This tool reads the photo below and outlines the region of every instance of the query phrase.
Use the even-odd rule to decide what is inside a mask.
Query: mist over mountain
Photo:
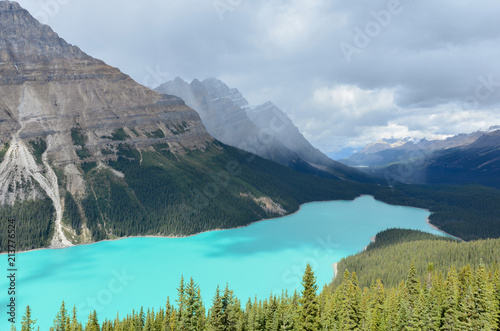
[[[337,150],[326,153],[327,156],[336,161],[344,159],[350,156],[359,151],[359,148],[351,147],[345,147]]]
[[[365,181],[371,180],[360,172],[330,159],[307,141],[287,115],[271,102],[252,107],[240,92],[234,88],[230,88],[222,81],[212,78],[201,81],[195,78],[190,84],[180,78],[176,78],[159,86],[156,91],[167,94],[179,96],[192,108],[198,112],[209,133],[214,137],[222,142],[256,154],[265,158],[302,172],[328,178],[347,179]]]

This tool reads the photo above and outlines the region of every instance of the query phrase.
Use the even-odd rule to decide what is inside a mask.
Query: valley
[[[493,74],[474,83],[478,109],[465,109],[458,100],[471,100],[466,80],[443,75],[451,81],[434,83],[430,73],[396,69],[393,53],[422,55],[427,52],[401,52],[393,47],[381,57],[392,62],[388,72],[370,62],[379,57],[356,53],[359,64],[334,69],[340,61],[321,61],[313,43],[340,27],[318,28],[336,15],[317,21],[317,31],[289,46],[286,41],[301,37],[312,18],[293,24],[289,18],[333,9],[307,2],[307,7],[283,14],[286,28],[263,29],[245,43],[240,36],[224,39],[230,25],[207,23],[203,6],[176,13],[185,3],[173,0],[154,11],[155,4],[132,4],[134,20],[120,14],[130,9],[127,0],[106,17],[106,29],[117,34],[93,48],[104,32],[88,33],[99,27],[98,15],[112,4],[57,4],[55,11],[30,12],[14,1],[0,0],[0,265],[10,273],[0,278],[0,330],[22,331],[349,330],[497,330],[500,324],[500,132],[497,120]],[[60,37],[41,17],[57,26],[77,8],[79,15],[63,35],[86,40],[81,46],[105,57],[120,69],[92,56]],[[146,65],[144,82],[121,71],[143,66],[133,56],[146,53],[146,58],[161,59],[188,81]],[[245,20],[242,14],[258,6],[258,1],[231,7],[230,24]],[[166,33],[175,33],[175,38],[147,45],[136,40]],[[252,18],[276,17],[270,1]],[[129,52],[115,53],[122,39],[118,35],[137,41],[126,46]],[[243,50],[244,63],[231,58],[232,48]],[[431,140],[411,138],[426,133],[448,138]],[[297,55],[301,60],[288,67],[279,66]],[[16,316],[14,323],[5,316],[5,306]],[[359,15],[345,15],[340,21],[346,24]],[[351,147],[367,141],[376,141],[361,149]],[[265,54],[265,60],[249,61],[256,54]],[[144,24],[147,15],[164,15]],[[434,64],[432,72],[445,70],[446,66]],[[379,22],[386,10],[371,15]],[[385,35],[369,50],[376,52]],[[489,122],[490,130],[476,130]],[[17,255],[8,250],[14,241]],[[157,86],[145,86],[153,77]],[[486,89],[487,99],[476,95]],[[83,17],[91,9],[96,16]],[[419,67],[416,59],[407,67]]]
[[[48,328],[52,324],[53,314],[64,300],[69,311],[76,304],[79,320],[85,320],[95,308],[101,321],[105,318],[113,319],[117,312],[129,312],[142,306],[160,308],[169,296],[172,303],[177,296],[176,288],[182,275],[187,279],[191,276],[201,285],[203,299],[210,300],[217,285],[223,286],[227,283],[244,304],[249,299],[265,300],[271,292],[278,295],[285,291],[289,293],[300,290],[302,273],[306,263],[312,263],[316,274],[318,285],[322,286],[329,283],[334,276],[332,264],[350,255],[362,251],[374,234],[387,228],[396,227],[416,229],[442,235],[425,223],[429,213],[420,209],[391,206],[377,201],[367,195],[352,201],[319,202],[303,205],[296,214],[257,223],[238,229],[208,232],[185,238],[131,238],[77,246],[61,250],[42,250],[18,254],[24,270],[19,280],[24,292],[17,299],[21,307],[29,304],[42,329]],[[108,283],[115,278],[123,290],[109,293]],[[6,255],[0,255],[0,264],[5,264]],[[4,287],[4,280],[0,280],[0,288]],[[29,275],[43,275],[43,277],[33,277]],[[74,288],[75,281],[80,285]]]

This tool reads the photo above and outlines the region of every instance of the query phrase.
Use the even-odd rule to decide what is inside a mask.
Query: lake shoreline
[[[303,206],[308,204],[328,202],[343,201],[353,201],[359,198],[366,196],[374,197],[370,195],[361,195],[352,200],[334,200],[314,201],[303,203],[299,207],[295,212],[277,217],[270,218],[266,219],[261,219],[257,221],[248,224],[235,227],[227,228],[218,228],[204,231],[193,234],[187,235],[141,235],[129,236],[111,239],[106,239],[95,242],[86,243],[78,244],[66,247],[45,247],[28,250],[16,251],[16,254],[18,254],[43,250],[58,250],[70,248],[78,246],[84,246],[96,244],[103,242],[112,242],[122,240],[138,238],[154,238],[177,239],[188,238],[207,233],[217,231],[222,231],[239,229],[247,227],[261,222],[270,221],[298,214],[302,210]],[[9,254],[7,253],[0,253],[0,256]]]
[[[462,242],[466,242],[464,240],[458,237],[452,235],[442,230],[430,222],[430,216],[426,218],[426,223],[432,228],[450,237]],[[338,269],[338,263],[340,262],[336,262],[332,264],[332,267],[334,271],[334,275],[332,279],[333,280],[337,277]],[[371,243],[375,243],[376,241],[376,235],[370,238]],[[365,246],[363,250],[365,252],[368,246]],[[433,213],[432,212],[426,209],[424,210],[428,211],[431,215]],[[411,207],[409,208],[413,208],[415,207]]]
[[[91,245],[103,242],[112,242],[122,240],[137,238],[163,238],[178,239],[187,238],[215,231],[221,231],[238,229],[247,227],[261,222],[270,221],[297,214],[302,210],[303,206],[308,204],[341,201],[354,201],[357,199],[368,196],[380,202],[385,203],[385,202],[377,200],[374,196],[367,194],[362,194],[351,200],[336,200],[314,201],[303,203],[299,207],[295,212],[277,217],[259,220],[245,225],[229,228],[218,228],[188,235],[139,235],[123,237],[112,239],[107,239],[95,242],[78,244],[66,247],[53,247],[55,248],[45,247],[28,250],[16,251],[16,254],[31,252],[42,250],[54,250],[65,249],[73,247]],[[436,226],[430,223],[429,216],[426,220],[427,224],[434,229],[460,241],[465,241],[462,239],[447,233]],[[424,210],[432,214],[428,209],[416,208]],[[375,236],[369,239],[373,242],[375,241]],[[0,253],[0,256],[9,254],[6,252],[4,253]],[[402,206],[402,207],[415,208],[415,207]]]
[[[459,241],[465,242],[466,241],[456,236],[454,236],[442,230],[438,227],[432,224],[430,221],[429,216],[426,220],[426,223],[432,228],[443,233],[444,234]]]

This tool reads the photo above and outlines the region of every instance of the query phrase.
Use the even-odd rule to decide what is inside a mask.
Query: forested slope
[[[370,244],[364,252],[343,259],[337,263],[338,276],[334,280],[333,285],[339,285],[342,281],[341,277],[345,270],[356,273],[359,277],[361,287],[370,286],[379,278],[386,286],[396,286],[403,280],[412,262],[418,271],[417,276],[423,279],[427,274],[429,263],[433,263],[432,270],[443,273],[453,266],[458,267],[465,266],[469,264],[473,267],[478,267],[482,260],[487,267],[497,269],[500,263],[500,239],[492,239],[467,242],[462,242],[445,237],[431,235],[412,230],[391,229],[377,234],[375,243]]]

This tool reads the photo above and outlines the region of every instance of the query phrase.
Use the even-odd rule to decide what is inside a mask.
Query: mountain
[[[461,134],[442,140],[431,140],[423,139],[419,140],[408,137],[403,139],[383,139],[366,146],[359,152],[339,161],[347,165],[354,166],[359,166],[370,167],[387,165],[404,160],[408,160],[424,154],[429,154],[435,151],[464,146],[473,142],[480,137],[483,133],[479,131],[469,134]]]
[[[334,151],[326,153],[327,156],[334,160],[341,160],[347,158],[352,155],[358,152],[359,150],[358,148],[352,147],[345,147]]]
[[[411,142],[393,148],[389,147],[371,154],[366,147],[362,152],[347,159],[353,162],[365,162],[372,167],[360,168],[368,173],[381,178],[385,178],[391,182],[398,181],[411,184],[478,184],[500,188],[500,130],[493,129],[486,132],[479,131],[469,134],[462,134],[443,140]]]
[[[125,74],[88,55],[59,37],[50,27],[41,24],[16,2],[0,1],[0,220],[0,233],[7,234],[7,219],[17,219],[17,244],[19,250],[47,247],[63,247],[106,239],[140,235],[186,235],[214,229],[242,226],[261,219],[279,216],[296,211],[300,204],[311,201],[353,198],[360,194],[360,187],[352,182],[328,180],[306,175],[221,143],[210,136],[197,113],[180,98],[159,93],[138,84]],[[245,101],[230,89],[224,99],[243,106]],[[0,252],[7,249],[6,235],[0,237]],[[242,121],[241,131],[248,124]]]
[[[282,145],[274,141],[264,144],[256,139],[249,140],[249,137],[256,138],[260,130],[255,124],[251,122],[242,106],[248,105],[248,103],[236,89],[231,90],[224,84],[215,80],[206,80],[201,82],[195,78],[190,84],[177,77],[175,80],[167,82],[156,89],[159,92],[178,96],[182,98],[189,106],[198,111],[202,120],[208,131],[213,137],[226,144],[252,151],[261,156],[270,159],[272,158],[279,163],[287,165],[288,160],[296,156]]]
[[[420,176],[417,177],[417,183],[436,183],[459,184],[466,184],[473,183],[500,188],[500,130],[497,131],[484,133],[475,141],[467,145],[448,149],[440,150],[432,154],[423,164],[419,169]],[[418,181],[419,177],[422,180]]]
[[[286,114],[271,102],[255,107],[251,107],[248,102],[237,89],[229,87],[220,80],[212,78],[201,81],[195,79],[190,84],[180,78],[176,78],[159,86],[156,90],[159,92],[178,96],[185,100],[187,105],[198,111],[202,120],[210,134],[217,139],[226,144],[237,147],[301,172],[334,179],[343,179],[369,182],[373,180],[361,172],[334,161],[312,146],[304,137]]]
[[[79,167],[82,163],[100,163],[115,159],[120,142],[126,138],[134,147],[149,148],[159,142],[167,143],[173,152],[206,148],[213,141],[202,124],[197,113],[185,105],[181,99],[162,95],[138,84],[117,69],[89,56],[76,47],[65,42],[47,26],[41,24],[15,2],[1,1],[0,6],[0,70],[1,74],[0,89],[0,142],[5,149],[0,170],[0,203],[12,204],[18,199],[22,201],[47,196],[53,201],[57,213],[56,222],[59,229],[52,245],[69,244],[63,233],[61,223],[63,208],[60,197],[59,186],[64,177],[64,188],[74,196],[84,195],[87,191],[84,176]],[[39,155],[37,159],[32,153],[33,147]]]

